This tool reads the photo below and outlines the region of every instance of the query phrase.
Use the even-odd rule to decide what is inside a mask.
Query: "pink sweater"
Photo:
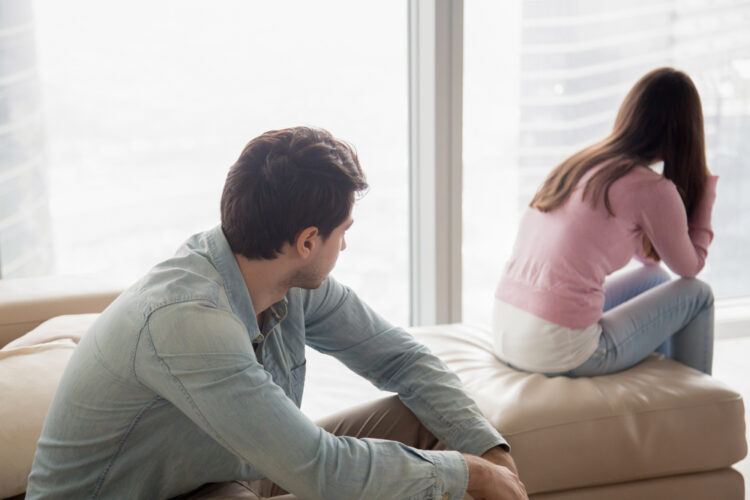
[[[547,213],[529,207],[523,217],[513,251],[496,291],[496,298],[556,324],[575,329],[583,329],[598,321],[602,313],[604,298],[603,284],[607,275],[625,266],[640,249],[642,232],[648,236],[664,262],[673,272],[684,277],[694,277],[704,266],[708,247],[713,238],[711,215],[716,195],[717,176],[708,179],[705,192],[691,220],[687,220],[686,211],[676,188],[672,182],[648,168],[638,167],[613,183],[609,191],[610,203],[615,216],[609,216],[602,201],[593,209],[589,199],[581,199],[584,184],[596,169],[587,173],[566,202],[561,206]]]

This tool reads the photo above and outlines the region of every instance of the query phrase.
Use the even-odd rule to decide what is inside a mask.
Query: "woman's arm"
[[[646,192],[641,193],[634,199],[639,206],[636,218],[636,222],[651,241],[655,249],[669,268],[681,277],[694,277],[701,271],[705,264],[709,246],[713,238],[711,219],[712,211],[716,195],[717,176],[710,176],[707,181],[704,193],[690,220],[688,220],[684,205],[674,184],[666,179],[659,182]]]

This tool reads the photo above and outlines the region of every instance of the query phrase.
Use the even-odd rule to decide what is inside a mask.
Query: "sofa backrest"
[[[0,279],[0,347],[31,330],[48,319],[59,315],[102,312],[120,293],[122,288],[94,277],[52,276],[46,277],[8,279]]]

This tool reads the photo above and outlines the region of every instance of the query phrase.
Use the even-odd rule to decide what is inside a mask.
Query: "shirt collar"
[[[252,338],[259,342],[263,337],[257,324],[256,315],[248,290],[236,260],[227,240],[220,226],[217,226],[205,233],[208,244],[208,252],[210,259],[221,276],[232,310],[241,320]],[[275,320],[274,324],[284,319],[287,312],[287,298],[285,297],[271,306],[270,311]]]
[[[206,232],[206,237],[210,259],[221,276],[232,310],[241,320],[253,339],[260,334],[256,319],[256,314],[253,307],[248,290],[228,242],[220,226],[216,227]]]

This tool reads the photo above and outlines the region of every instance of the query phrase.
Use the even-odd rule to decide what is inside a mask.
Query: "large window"
[[[406,8],[399,3],[365,3],[340,1],[209,2],[193,0],[106,2],[91,0],[35,0],[35,26],[46,129],[46,158],[55,274],[103,273],[126,285],[160,260],[170,256],[187,236],[219,224],[218,207],[224,176],[247,141],[266,130],[296,125],[320,126],[355,145],[372,188],[354,209],[355,224],[348,234],[348,245],[334,274],[395,323],[408,320],[408,196]]]
[[[703,101],[709,167],[721,177],[714,215],[715,239],[702,277],[711,283],[719,300],[750,295],[750,271],[746,264],[750,242],[750,146],[746,139],[750,134],[750,7],[742,1],[680,0],[609,2],[589,0],[514,0],[506,2],[465,2],[464,191],[472,196],[464,196],[464,320],[488,323],[495,286],[510,252],[520,214],[549,170],[567,156],[609,134],[619,104],[635,81],[649,70],[661,66],[674,66],[687,72],[694,79]]]
[[[218,199],[226,170],[247,140],[265,130],[297,124],[323,126],[357,146],[372,187],[355,209],[356,222],[335,274],[396,323],[408,322],[408,258],[407,7],[399,2],[380,4],[339,1],[221,2],[215,5],[195,0],[115,4],[83,0],[35,0],[35,20],[17,16],[2,42],[27,55],[36,43],[38,65],[11,65],[21,57],[6,57],[0,85],[11,86],[40,74],[41,98],[35,99],[33,86],[5,91],[20,103],[6,121],[19,140],[45,151],[47,155],[20,155],[0,166],[0,191],[23,194],[18,204],[0,203],[0,274],[7,276],[42,272],[106,274],[125,284],[171,253],[187,235],[218,223]],[[712,282],[719,298],[750,297],[750,281],[744,259],[750,239],[747,144],[750,117],[750,7],[738,0],[637,0],[629,3],[586,0],[512,0],[504,2],[464,2],[463,283],[446,285],[463,290],[463,320],[487,322],[495,285],[514,239],[518,217],[546,173],[565,156],[607,134],[621,99],[640,75],[659,65],[674,65],[691,73],[703,97],[710,166],[721,178],[715,216],[716,239],[703,277]],[[38,123],[45,123],[44,142],[39,142]],[[25,206],[23,213],[5,214],[15,206]],[[29,3],[14,0],[20,12]],[[53,261],[30,258],[52,255]],[[38,180],[45,173],[48,189]]]

